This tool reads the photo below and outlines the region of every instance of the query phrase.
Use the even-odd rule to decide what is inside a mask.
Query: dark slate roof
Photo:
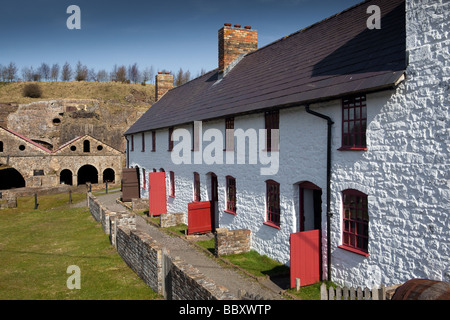
[[[124,133],[129,134],[199,121],[259,111],[269,108],[279,108],[331,99],[358,92],[366,92],[393,87],[403,75],[406,68],[406,50],[405,9],[404,0],[371,0],[359,4],[331,17],[281,39],[246,55],[223,79],[219,80],[217,69],[169,91]],[[370,16],[366,11],[369,5],[378,5],[381,10],[381,29],[367,29],[367,21]]]

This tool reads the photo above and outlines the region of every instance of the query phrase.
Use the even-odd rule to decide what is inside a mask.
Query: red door
[[[166,199],[166,191],[165,172],[150,172],[148,177],[149,177],[148,181],[149,197],[149,215],[159,215],[167,212]]]
[[[203,201],[201,202],[196,202],[188,203],[188,234],[205,233],[212,232],[212,209],[213,201]]]
[[[291,234],[290,241],[291,248],[290,251],[290,266],[291,288],[295,288],[295,279],[300,278],[300,285],[303,286],[313,284],[320,281],[320,234],[319,230],[312,230],[310,231],[305,231]]]

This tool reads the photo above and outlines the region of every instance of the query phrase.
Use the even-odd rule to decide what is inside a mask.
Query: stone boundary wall
[[[119,213],[108,211],[96,198],[92,193],[88,192],[87,197],[87,201],[89,209],[92,215],[96,221],[100,222],[105,233],[110,235],[111,241],[114,246],[115,244],[115,233],[117,230],[117,225],[126,225],[134,227],[136,225],[134,213]]]
[[[217,256],[242,253],[250,251],[251,245],[251,232],[249,229],[229,230],[226,228],[217,228],[215,235],[215,255]]]
[[[166,212],[168,213],[162,214],[160,216],[160,223],[161,227],[169,227],[176,226],[185,222],[185,213],[182,212],[178,213],[172,213]]]
[[[127,264],[149,287],[169,300],[232,300],[237,299],[226,288],[219,286],[203,274],[196,268],[177,257],[172,257],[169,251],[155,241],[146,233],[136,230],[136,217],[134,213],[121,214],[107,211],[92,194],[88,192],[87,199],[89,209],[94,219],[102,224],[105,233],[110,234],[110,238],[118,253]],[[176,218],[182,214],[174,214]]]
[[[156,292],[163,295],[162,282],[162,248],[153,241],[150,236],[144,233],[134,230],[127,226],[118,226],[115,240],[117,251],[118,253],[127,264],[144,282]]]
[[[168,284],[165,297],[170,300],[233,300],[236,298],[225,288],[217,285],[210,279],[203,274],[197,269],[191,265],[176,257],[167,259],[165,260],[169,260],[168,267],[169,265],[169,270],[166,282]]]
[[[15,208],[17,207],[17,198],[15,197],[10,197],[6,198],[0,199],[0,209]]]

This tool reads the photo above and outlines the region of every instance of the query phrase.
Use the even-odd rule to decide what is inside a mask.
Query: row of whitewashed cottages
[[[429,181],[447,174],[444,167],[433,160],[440,148],[432,136],[436,121],[434,113],[424,113],[418,83],[424,87],[431,72],[419,73],[420,68],[434,69],[438,61],[432,57],[425,64],[420,45],[423,34],[418,31],[435,26],[418,18],[427,7],[408,1],[383,0],[364,2],[257,50],[257,32],[252,27],[226,24],[219,31],[219,67],[183,85],[173,88],[173,76],[159,73],[156,77],[157,102],[126,131],[128,167],[139,167],[141,197],[148,198],[148,173],[166,172],[166,212],[188,212],[188,202],[213,201],[215,205],[213,227],[251,230],[251,248],[292,267],[291,235],[318,229],[320,260],[314,266],[321,280],[330,279],[343,285],[366,286],[401,283],[415,277],[448,280],[448,186],[444,183],[428,186]],[[381,9],[381,28],[370,28],[368,9],[372,4]],[[433,98],[428,98],[429,107],[444,108],[441,104],[432,105]],[[442,92],[434,92],[431,96],[439,98]]]

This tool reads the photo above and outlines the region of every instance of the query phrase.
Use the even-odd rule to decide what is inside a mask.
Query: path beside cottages
[[[156,241],[169,250],[171,255],[179,257],[199,270],[199,271],[212,280],[218,285],[226,288],[236,297],[238,297],[238,291],[243,290],[254,297],[258,296],[265,300],[279,300],[284,298],[279,293],[282,289],[268,279],[260,282],[248,276],[242,274],[233,268],[219,264],[215,258],[207,256],[207,254],[201,251],[188,241],[180,237],[171,236],[159,230],[160,229],[147,222],[145,216],[136,215],[136,228],[140,231],[146,232]],[[112,211],[119,212],[123,212],[128,209],[115,201],[120,197],[120,193],[111,193],[96,197],[107,208]]]

